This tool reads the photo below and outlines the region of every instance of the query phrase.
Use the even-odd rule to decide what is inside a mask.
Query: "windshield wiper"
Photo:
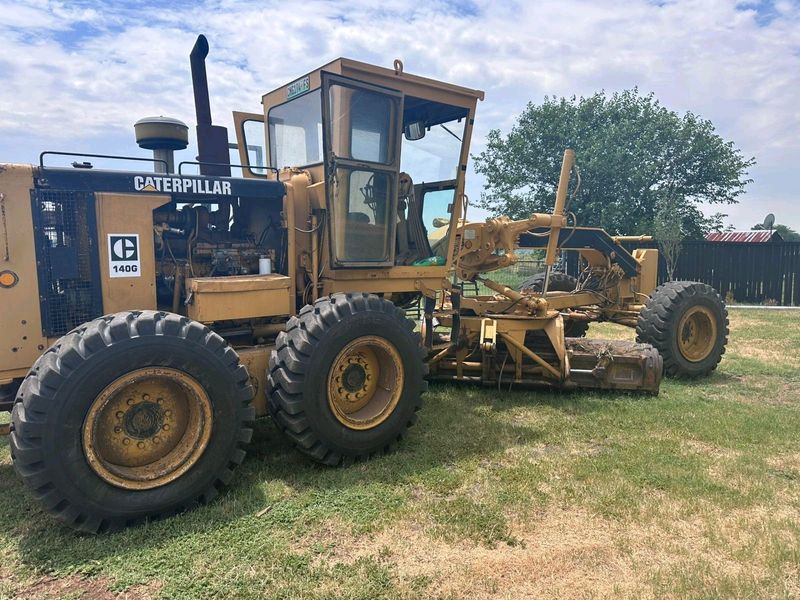
[[[439,126],[443,128],[446,131],[460,142],[463,141],[456,134],[444,125],[443,124],[439,124]]]

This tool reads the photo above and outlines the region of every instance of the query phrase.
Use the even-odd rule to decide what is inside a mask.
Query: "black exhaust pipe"
[[[197,125],[212,125],[208,87],[205,60],[209,52],[209,45],[206,37],[203,34],[199,35],[193,48],[190,54],[190,60],[197,121]]]
[[[200,34],[190,54],[190,59],[197,125],[196,129],[198,148],[198,155],[197,160],[200,164],[200,173],[204,175],[223,176],[231,176],[227,129],[221,126],[214,126],[212,122],[205,60],[209,51],[208,38]]]

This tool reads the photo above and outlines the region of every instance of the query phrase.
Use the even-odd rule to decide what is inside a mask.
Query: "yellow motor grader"
[[[188,146],[188,126],[164,117],[143,119],[134,125],[138,145],[153,152],[153,158],[43,152],[38,165],[0,164],[0,408],[11,411],[10,446],[15,469],[44,508],[75,529],[98,533],[169,514],[212,499],[244,458],[254,417],[268,414],[297,448],[322,464],[346,464],[392,450],[415,421],[428,380],[658,391],[662,371],[676,376],[706,375],[720,360],[728,335],[726,309],[714,290],[700,283],[674,282],[657,287],[657,250],[626,251],[619,238],[571,223],[564,208],[575,156],[566,150],[553,212],[515,222],[499,216],[480,223],[467,222],[464,182],[476,105],[483,92],[407,74],[399,60],[389,69],[340,58],[263,96],[259,113],[234,113],[236,144],[229,143],[226,129],[212,124],[205,71],[208,43],[202,35],[191,52],[199,157],[175,165],[174,152]],[[493,281],[486,274],[514,264],[521,236],[525,245],[544,249],[546,267],[542,276],[516,291]],[[591,320],[606,320],[637,327],[638,343],[582,338]],[[578,249],[584,269],[576,280],[552,270],[560,249]],[[422,304],[420,320],[409,319],[406,308]],[[104,168],[134,162],[135,170]],[[468,293],[478,283],[491,294]]]

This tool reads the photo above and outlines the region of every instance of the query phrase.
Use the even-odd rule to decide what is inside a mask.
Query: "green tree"
[[[799,233],[786,225],[780,224],[775,224],[772,229],[778,233],[784,241],[800,241],[800,233]],[[768,229],[762,224],[757,224],[750,229],[753,230],[763,230]]]
[[[674,281],[674,274],[682,247],[683,233],[681,223],[678,219],[673,218],[677,205],[676,198],[669,198],[657,210],[653,225],[653,233],[666,264],[667,276],[670,281]]]
[[[486,149],[475,157],[477,171],[487,178],[479,205],[497,214],[506,214],[513,218],[523,218],[534,212],[549,212],[552,207],[563,149],[569,147],[575,149],[582,180],[578,195],[569,207],[581,225],[603,227],[613,234],[642,234],[651,232],[659,206],[671,205],[685,238],[700,237],[718,223],[717,214],[706,220],[698,206],[700,202],[720,204],[735,203],[749,182],[747,170],[756,160],[743,158],[740,150],[717,134],[711,122],[689,112],[682,116],[661,106],[653,94],[641,95],[637,88],[609,95],[602,91],[587,98],[546,98],[541,105],[529,103],[509,133],[505,136],[498,130],[489,131]]]

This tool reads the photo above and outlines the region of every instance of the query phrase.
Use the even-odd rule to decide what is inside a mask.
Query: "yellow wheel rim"
[[[685,359],[692,362],[700,362],[709,356],[715,346],[717,335],[717,327],[715,318],[711,310],[704,306],[693,306],[683,315],[678,326],[678,344],[680,352]]]
[[[328,377],[328,397],[331,410],[338,421],[350,429],[361,430],[373,428],[381,424],[392,414],[398,403],[402,392],[404,380],[404,372],[400,356],[396,348],[384,339],[376,336],[362,336],[348,343],[338,354],[331,367]]]
[[[91,405],[82,429],[83,448],[91,468],[106,482],[121,488],[139,490],[150,489],[165,485],[179,477],[196,464],[207,446],[212,430],[212,408],[208,395],[195,379],[183,372],[171,368],[151,367],[133,371],[117,379],[104,389]]]

